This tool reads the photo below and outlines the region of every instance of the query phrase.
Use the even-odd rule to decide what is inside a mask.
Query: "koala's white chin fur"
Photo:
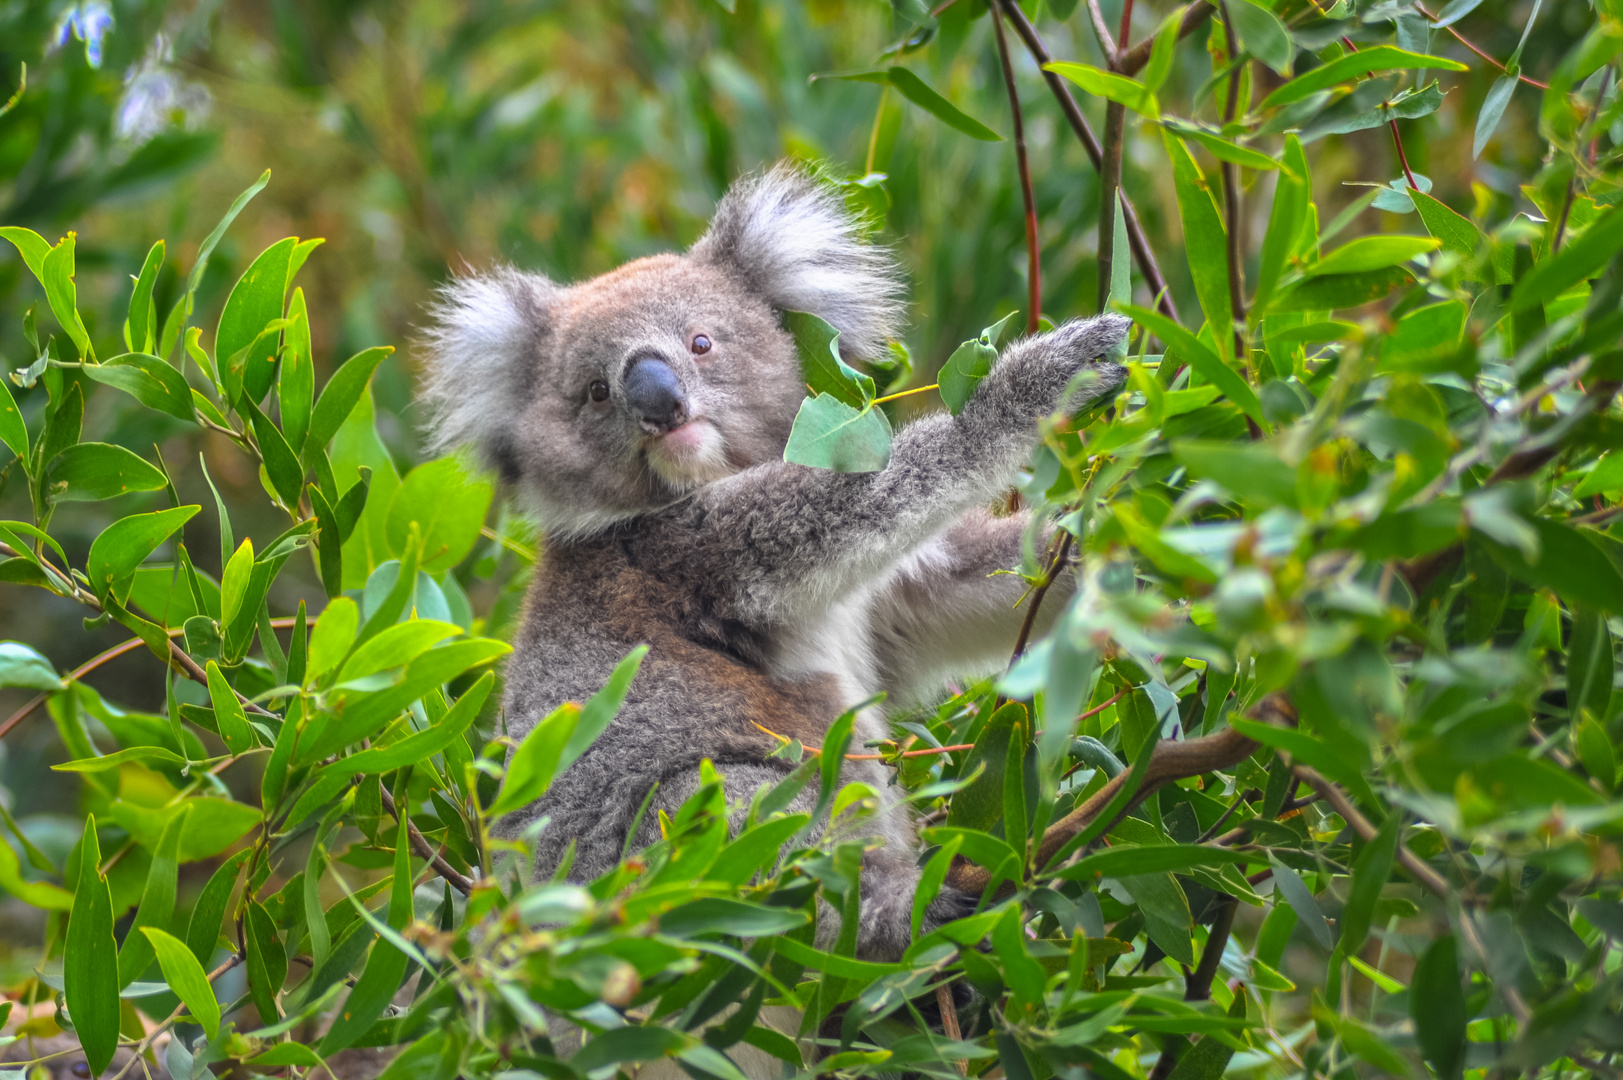
[[[653,472],[678,492],[686,492],[731,475],[735,470],[727,458],[724,438],[718,429],[704,417],[696,417],[681,427],[666,434],[649,438],[645,445],[645,458]]]

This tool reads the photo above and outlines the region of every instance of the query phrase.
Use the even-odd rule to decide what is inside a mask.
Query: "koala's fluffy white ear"
[[[733,267],[750,287],[777,309],[815,313],[840,331],[843,351],[855,358],[876,357],[900,331],[904,319],[903,288],[899,271],[890,250],[864,241],[860,225],[833,186],[792,164],[782,163],[763,175],[740,179],[723,198],[709,229],[690,251],[694,259]]]
[[[504,266],[489,273],[455,279],[441,288],[437,302],[430,307],[431,322],[422,334],[425,362],[422,396],[429,409],[428,433],[436,453],[468,445],[509,481],[518,479],[512,427],[529,392],[549,322],[547,308],[559,289],[545,277]]]

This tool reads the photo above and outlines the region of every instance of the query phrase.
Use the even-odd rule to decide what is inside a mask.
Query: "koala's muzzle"
[[[643,358],[633,364],[626,376],[625,390],[628,406],[644,430],[652,434],[662,434],[682,425],[689,418],[688,401],[680,380],[672,368],[660,359]]]

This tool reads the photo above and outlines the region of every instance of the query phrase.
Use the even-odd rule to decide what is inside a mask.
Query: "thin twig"
[[[405,822],[411,847],[432,865],[437,873],[465,896],[472,893],[474,882],[451,866],[432,846],[408,817]],[[383,809],[398,821],[402,820],[391,793],[380,785]]]
[[[1215,918],[1197,968],[1186,981],[1185,1001],[1205,1001],[1210,999],[1211,986],[1233,926],[1238,899],[1230,894],[1220,894],[1218,901],[1222,907]]]
[[[1175,320],[1177,315],[1166,280],[1157,262],[1131,200],[1123,196],[1121,202],[1128,239],[1136,260],[1162,313]],[[1101,146],[1072,94],[1061,77],[1050,71],[1043,70],[1045,80],[1070,125],[1096,169],[1100,168],[1103,156]],[[1042,40],[1015,0],[1001,0],[1004,13],[1040,67],[1049,64],[1052,58]]]
[[[121,1080],[135,1063],[143,1060],[143,1056],[160,1035],[174,1025],[186,1011],[186,1006],[184,1002],[178,1004],[168,1017],[135,1046],[131,1060],[122,1067],[112,1080]],[[207,980],[211,983],[245,960],[241,953],[232,953],[226,960],[206,975]]]
[[[1420,189],[1408,161],[1398,125],[1396,118],[1388,120],[1393,142],[1402,171],[1411,191],[1418,192]]]
[[[1450,25],[1445,28],[1457,41],[1479,57],[1508,75],[1507,66],[1479,48]],[[1549,90],[1548,84],[1524,75],[1518,72],[1517,77],[1520,81],[1544,90]],[[1416,3],[1415,7],[1424,17],[1435,22],[1440,17],[1430,12],[1424,5]]]
[[[1087,0],[1087,7],[1092,25],[1107,66],[1112,71],[1117,69],[1119,61],[1117,43],[1111,36],[1098,0]]]
[[[995,5],[990,10],[1007,94],[1010,102],[1017,167],[1025,210],[1025,229],[1028,258],[1028,289],[1027,334],[1035,334],[1039,328],[1042,292],[1038,221],[1028,157],[1022,111],[1002,20]]]
[[[951,993],[950,984],[943,982],[936,987],[936,994],[938,1009],[941,1015],[943,1031],[947,1038],[955,1042],[962,1041],[962,1036],[957,1017],[956,1008]],[[964,1076],[968,1075],[968,1059],[962,1059],[955,1062],[959,1073]]]
[[[1015,642],[1010,661],[1010,668],[1023,655],[1034,627],[1038,611],[1056,576],[1064,566],[1069,554],[1073,537],[1068,531],[1061,529],[1052,548],[1052,554],[1043,581],[1033,589],[1026,614]]]
[[[1246,315],[1243,293],[1241,247],[1243,223],[1240,200],[1239,167],[1232,161],[1221,162],[1227,224],[1226,245],[1227,274],[1231,311],[1234,357],[1237,362],[1248,368],[1244,327]],[[1234,121],[1238,106],[1240,88],[1245,69],[1243,65],[1229,73],[1224,117],[1225,125]],[[1239,56],[1239,46],[1228,9],[1228,0],[1220,0],[1225,38],[1226,60],[1231,63]],[[1261,429],[1248,417],[1248,426],[1253,440],[1261,437]]]

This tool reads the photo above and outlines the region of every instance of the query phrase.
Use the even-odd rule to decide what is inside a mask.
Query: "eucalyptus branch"
[[[1027,334],[1035,334],[1039,330],[1042,290],[1038,223],[1021,107],[1004,29],[996,5],[990,9],[1004,82],[1010,104],[1017,166],[1025,212],[1025,228],[1028,264]]]
[[[135,1045],[131,1059],[113,1076],[111,1080],[121,1080],[149,1049],[160,1035],[172,1028],[186,1011],[186,1004],[179,1003],[167,1018]],[[206,974],[206,979],[211,983],[239,964],[246,960],[242,953],[233,953],[217,967]]]
[[[1147,64],[1152,54],[1155,40],[1153,36],[1146,38],[1130,49],[1126,48],[1124,33],[1117,71],[1127,75],[1133,75]],[[1178,39],[1182,40],[1201,26],[1212,14],[1214,7],[1208,0],[1199,0],[1188,7],[1179,26]]]
[[[472,893],[474,882],[451,866],[428,842],[414,823],[407,818],[405,822],[410,843],[419,856],[427,860],[438,874],[465,896]],[[383,809],[398,821],[402,819],[391,792],[380,785]]]
[[[1509,73],[1507,65],[1501,62],[1478,47],[1451,25],[1444,28],[1461,44],[1480,58],[1497,68],[1502,72]],[[1518,70],[1517,77],[1519,81],[1543,90],[1549,90],[1548,84],[1522,74]],[[1435,22],[1441,17],[1432,13],[1422,4],[1416,2],[1415,7],[1424,18]]]
[[[1178,318],[1167,282],[1157,262],[1131,200],[1123,196],[1121,202],[1128,239],[1136,260],[1156,300],[1157,308],[1171,318]],[[1099,143],[1075,99],[1061,77],[1044,69],[1044,78],[1067,120],[1097,170],[1102,167],[1103,153]],[[1015,0],[1000,0],[1003,12],[1040,67],[1051,62],[1052,58],[1042,40]]]

